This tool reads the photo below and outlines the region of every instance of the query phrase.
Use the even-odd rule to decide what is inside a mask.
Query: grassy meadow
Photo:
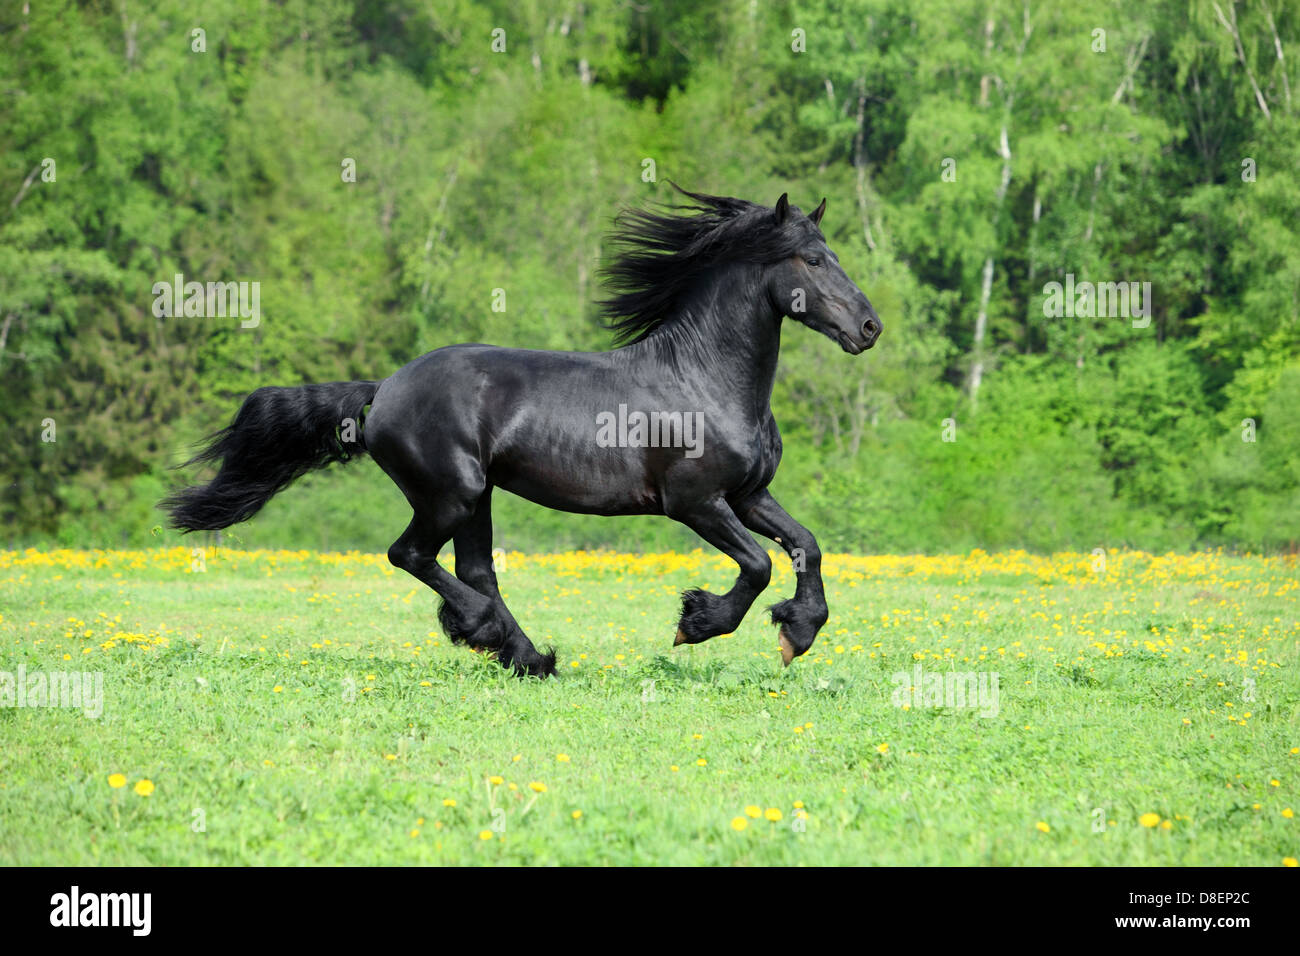
[[[486,657],[450,645],[436,628],[433,594],[375,554],[165,548],[135,551],[0,551],[0,672],[102,672],[103,710],[16,705],[15,676],[0,709],[0,864],[1019,864],[1294,865],[1300,850],[1299,576],[1295,557],[1141,553],[827,557],[824,569],[832,617],[811,652],[784,671],[763,608],[794,591],[788,559],[774,556],[773,584],[738,632],[695,647],[672,648],[679,590],[692,585],[729,588],[735,567],[723,557],[697,553],[501,555],[504,596],[537,644],[557,646],[563,671],[556,681],[514,680]],[[919,673],[997,675],[995,707],[908,695]]]

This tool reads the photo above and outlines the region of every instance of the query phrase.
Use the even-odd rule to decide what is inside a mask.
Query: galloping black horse
[[[210,484],[182,489],[161,503],[183,531],[223,528],[251,517],[277,492],[309,470],[368,452],[404,493],[415,513],[388,558],[439,594],[439,621],[451,640],[489,651],[518,674],[553,675],[556,653],[539,654],[503,602],[492,565],[491,494],[496,486],[553,509],[605,515],[661,514],[682,522],[739,564],[739,578],[725,595],[692,588],[684,593],[675,644],[696,643],[734,631],[770,579],[771,561],[749,531],[774,539],[792,556],[797,576],[796,595],[770,608],[785,665],[808,650],[827,618],[817,541],[768,493],[783,447],[770,407],[783,317],[790,316],[858,354],[875,344],[882,327],[868,299],[844,273],[819,228],[826,200],[808,217],[782,195],[774,207],[679,190],[693,202],[677,214],[627,210],[617,219],[617,253],[605,273],[612,295],[601,306],[622,347],[599,353],[537,351],[470,344],[441,348],[416,359],[383,381],[260,388],[247,397],[233,421],[190,462],[221,462]],[[454,540],[455,577],[438,563],[439,550]]]

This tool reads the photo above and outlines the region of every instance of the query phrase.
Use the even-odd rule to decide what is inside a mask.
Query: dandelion
[[[732,829],[739,832],[745,830],[748,826],[748,820],[740,815],[732,819],[731,824]]]
[[[1035,825],[1037,830],[1041,832],[1046,833],[1050,832],[1050,825],[1043,821],[1038,821]]]
[[[1282,862],[1284,866],[1293,868],[1300,865],[1296,858],[1292,857],[1285,857]]]
[[[882,743],[876,747],[877,752],[883,755],[889,752],[889,745],[886,741],[886,743]]]
[[[696,762],[696,766],[707,766],[707,760],[703,758],[699,758]]]
[[[1290,819],[1294,817],[1294,813],[1291,807],[1287,807],[1281,811],[1281,815],[1285,818]]]
[[[489,783],[495,786],[499,786],[504,782],[504,778],[498,775],[493,776],[489,777]]]
[[[564,753],[560,753],[556,755],[557,761],[565,763],[570,762],[570,756]]]
[[[449,808],[457,806],[457,800],[450,798],[446,798],[442,801],[442,805]]]
[[[750,817],[755,819],[759,818],[762,812],[761,808],[755,805],[749,805],[745,807],[745,813]]]
[[[577,820],[581,819],[583,815],[583,811],[579,809],[572,811],[571,815],[572,819]]]
[[[529,788],[537,793],[543,793],[547,792],[547,788],[545,784],[540,782],[535,781],[529,783]]]
[[[1148,828],[1155,828],[1159,823],[1161,818],[1158,813],[1149,812],[1141,815],[1138,820],[1141,826]]]
[[[493,834],[491,830],[484,829],[479,832],[478,836],[481,841],[488,841],[493,838]]]
[[[113,773],[108,776],[108,785],[112,788],[119,789],[126,785],[126,778],[124,774],[118,773]]]
[[[149,796],[155,790],[155,786],[149,779],[140,779],[135,785],[133,789],[136,794],[142,796]]]
[[[780,809],[774,808],[768,808],[764,813],[764,817],[770,822],[777,822],[781,820],[783,815]]]

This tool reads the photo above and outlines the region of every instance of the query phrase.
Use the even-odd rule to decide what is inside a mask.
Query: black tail
[[[261,387],[249,395],[230,425],[209,437],[208,446],[185,465],[221,461],[217,476],[207,485],[187,487],[165,498],[159,506],[170,513],[171,526],[184,531],[221,529],[250,518],[277,493],[306,472],[350,459],[365,452],[362,434],[363,411],[377,392],[379,382],[343,382],[292,387]]]

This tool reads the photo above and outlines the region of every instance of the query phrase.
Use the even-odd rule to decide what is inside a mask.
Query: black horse
[[[555,672],[555,653],[539,654],[503,602],[492,567],[491,494],[496,486],[555,510],[606,515],[662,514],[681,522],[739,564],[739,578],[725,595],[692,588],[684,593],[675,644],[696,643],[734,631],[770,579],[771,561],[749,531],[774,539],[792,556],[797,577],[796,595],[770,608],[785,665],[808,650],[827,617],[816,538],[788,514],[767,490],[780,461],[783,445],[770,408],[783,317],[790,316],[858,354],[875,344],[882,327],[867,298],[844,273],[819,228],[826,200],[808,217],[782,195],[773,209],[746,201],[681,191],[692,202],[676,214],[626,210],[616,221],[617,254],[605,271],[612,296],[601,304],[621,347],[598,353],[541,351],[466,344],[437,349],[413,361],[383,381],[260,388],[247,397],[235,418],[190,462],[221,462],[211,483],[180,490],[161,503],[182,531],[223,528],[253,516],[272,496],[305,472],[367,452],[403,491],[415,514],[388,554],[390,560],[438,593],[440,623],[451,640],[490,652],[517,673],[545,676]],[[439,551],[451,539],[455,548],[455,576],[438,564]]]

